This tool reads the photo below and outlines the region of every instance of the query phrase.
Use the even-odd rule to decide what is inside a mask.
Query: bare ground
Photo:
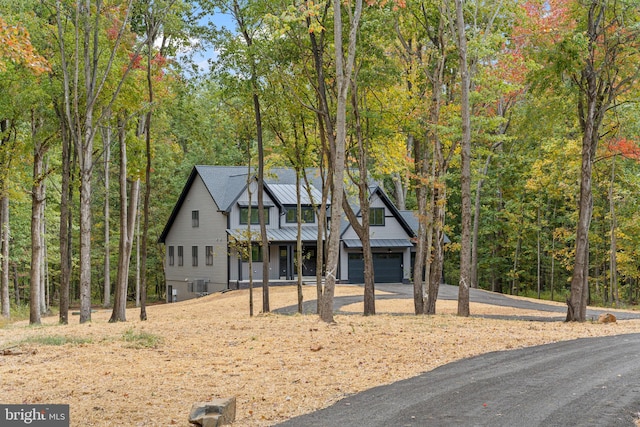
[[[20,321],[0,329],[0,398],[3,403],[70,404],[72,426],[143,426],[188,425],[187,418],[192,403],[214,398],[237,396],[237,426],[265,426],[327,406],[347,395],[416,375],[452,361],[488,352],[518,348],[576,338],[640,332],[640,320],[619,321],[613,324],[548,322],[456,317],[456,301],[438,301],[438,316],[396,315],[412,312],[413,300],[378,300],[376,316],[336,315],[336,324],[326,325],[314,315],[248,315],[248,290],[213,295],[180,303],[148,307],[149,321],[139,322],[137,309],[127,311],[128,322],[109,324],[110,310],[97,310],[90,324],[78,325],[75,315],[70,326],[57,325],[57,317],[45,318],[42,326],[31,327]],[[551,314],[471,303],[472,314],[549,316]],[[271,287],[271,310],[296,303],[296,287]],[[340,286],[335,295],[361,294],[362,287]],[[315,299],[315,287],[304,287],[305,299]],[[259,289],[254,292],[256,313],[262,305]],[[361,303],[342,308],[346,311],[362,310]],[[43,343],[57,337],[63,344]]]

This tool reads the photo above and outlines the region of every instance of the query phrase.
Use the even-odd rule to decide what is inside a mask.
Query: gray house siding
[[[178,301],[226,289],[228,281],[227,274],[227,252],[226,229],[227,223],[226,216],[217,210],[215,203],[200,177],[197,175],[175,218],[174,222],[165,239],[166,250],[165,267],[167,286],[176,295],[167,294],[167,301]],[[207,246],[212,247],[212,264],[207,266]],[[183,265],[179,266],[178,251],[179,246],[183,246]],[[193,266],[192,248],[197,246],[197,266]],[[192,212],[198,211],[198,226],[194,228]],[[170,265],[170,247],[174,247],[173,265]]]

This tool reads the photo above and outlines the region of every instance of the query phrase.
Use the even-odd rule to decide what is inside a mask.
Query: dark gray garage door
[[[402,253],[373,253],[374,271],[376,283],[393,283],[402,282],[403,275],[402,270]],[[364,264],[362,254],[349,254],[348,273],[350,283],[364,283]]]

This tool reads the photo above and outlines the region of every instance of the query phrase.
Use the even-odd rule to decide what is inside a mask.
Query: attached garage
[[[403,279],[403,267],[402,263],[403,257],[403,253],[373,253],[374,273],[376,283],[401,283]],[[350,253],[348,257],[348,273],[349,283],[364,283],[364,266],[363,255],[360,253]]]

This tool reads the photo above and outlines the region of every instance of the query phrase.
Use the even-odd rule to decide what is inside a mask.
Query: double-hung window
[[[385,209],[383,208],[371,208],[369,212],[369,217],[370,225],[373,226],[384,226],[385,224]]]

